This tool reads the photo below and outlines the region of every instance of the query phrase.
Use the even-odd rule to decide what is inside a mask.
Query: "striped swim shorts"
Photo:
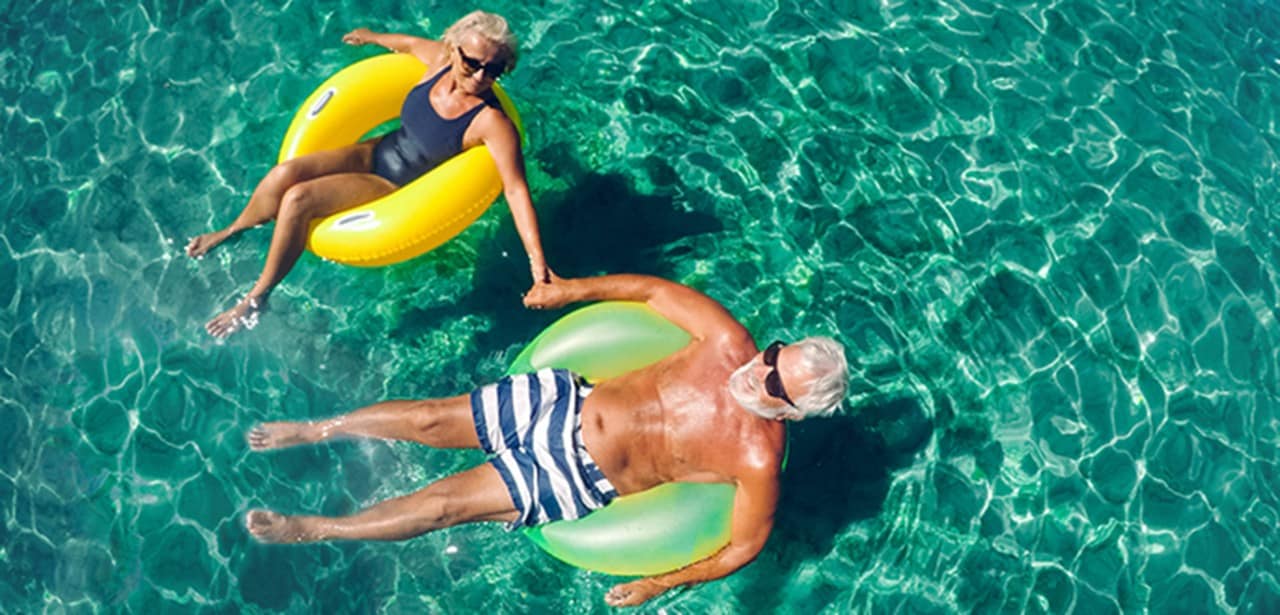
[[[546,368],[534,373],[510,376],[472,392],[470,398],[473,419],[482,449],[493,457],[489,462],[498,470],[520,515],[507,529],[535,526],[553,521],[577,519],[606,504],[617,496],[617,492],[591,458],[581,439],[580,406],[593,387],[568,370]]]

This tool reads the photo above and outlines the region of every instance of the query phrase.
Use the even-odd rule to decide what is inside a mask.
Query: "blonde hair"
[[[443,35],[442,41],[457,48],[468,35],[475,35],[499,48],[498,55],[506,60],[506,72],[510,72],[515,66],[518,58],[517,41],[506,20],[502,16],[478,10],[465,15],[449,27]]]

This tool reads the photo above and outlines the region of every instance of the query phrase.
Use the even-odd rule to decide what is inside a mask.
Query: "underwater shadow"
[[[567,277],[580,277],[610,273],[640,273],[670,278],[675,272],[673,260],[689,250],[678,245],[683,239],[723,230],[723,225],[711,215],[684,210],[670,194],[639,194],[622,174],[584,173],[572,176],[570,189],[541,194],[537,205],[544,252],[555,273]],[[524,251],[510,215],[504,215],[493,244],[478,252],[475,264],[475,284],[452,305],[408,312],[392,335],[407,340],[437,326],[441,319],[458,317],[460,313],[478,314],[492,324],[490,330],[476,334],[476,347],[493,351],[516,345],[521,348],[549,324],[580,305],[549,311],[528,310],[522,305],[521,294],[529,287],[529,271]]]
[[[582,178],[576,189],[562,194],[546,211],[543,224],[554,232],[544,233],[544,246],[559,274],[575,276],[609,273],[641,273],[669,277],[673,270],[665,257],[679,256],[680,252],[663,255],[661,249],[684,238],[723,231],[724,226],[720,220],[708,214],[684,210],[670,196],[637,194],[628,186],[626,178],[618,174],[591,174]]]
[[[757,563],[745,571],[752,577],[743,587],[749,589],[751,603],[760,606],[760,612],[776,612],[783,607],[780,596],[783,586],[805,561],[823,557],[831,551],[837,537],[854,523],[874,518],[881,513],[889,487],[891,472],[910,465],[932,436],[933,425],[919,401],[908,397],[861,406],[855,415],[808,419],[789,426],[789,458],[781,479],[782,493],[769,542]],[[812,596],[814,609],[821,608],[822,596]],[[759,565],[773,559],[773,565]]]

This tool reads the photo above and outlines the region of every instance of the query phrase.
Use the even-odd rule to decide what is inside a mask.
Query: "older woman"
[[[263,271],[245,298],[207,323],[206,330],[219,339],[254,323],[270,292],[293,267],[305,246],[311,221],[366,203],[392,192],[465,149],[481,145],[488,146],[503,182],[504,194],[529,259],[534,284],[549,282],[551,273],[544,259],[536,218],[528,188],[518,133],[495,99],[491,88],[495,79],[516,65],[516,43],[506,21],[498,15],[477,11],[467,15],[448,28],[440,42],[407,35],[376,33],[362,27],[345,35],[342,41],[354,45],[375,44],[397,52],[413,54],[428,67],[422,81],[407,95],[401,113],[402,126],[386,136],[338,149],[314,153],[284,162],[271,170],[255,189],[247,206],[228,227],[192,238],[185,249],[188,256],[199,257],[238,232],[273,219],[277,220]]]

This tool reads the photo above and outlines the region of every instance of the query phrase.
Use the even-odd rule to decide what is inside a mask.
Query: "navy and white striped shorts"
[[[606,504],[617,496],[617,492],[593,461],[581,439],[581,404],[593,388],[568,370],[546,368],[534,373],[510,376],[472,392],[470,399],[473,418],[482,449],[495,457],[490,460],[501,476],[520,515],[507,529],[514,529],[556,521],[577,519]]]

